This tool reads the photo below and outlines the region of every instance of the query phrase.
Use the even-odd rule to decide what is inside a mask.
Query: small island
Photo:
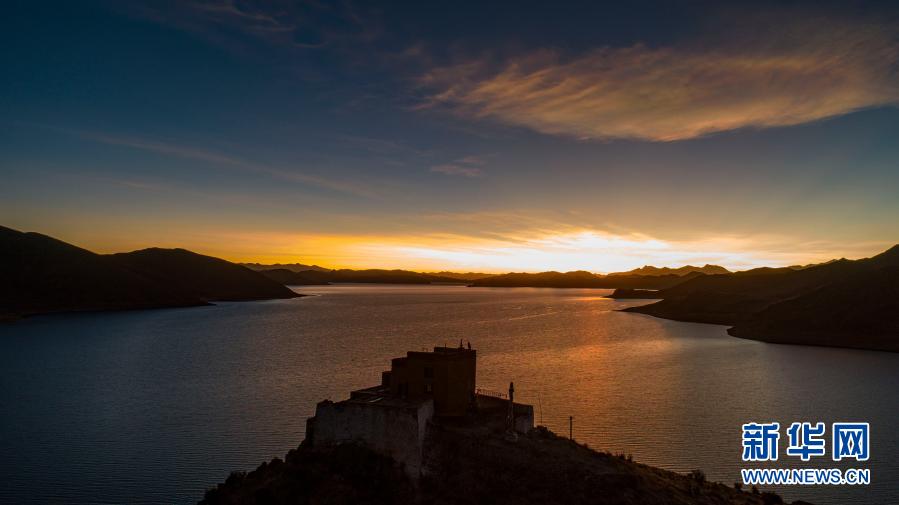
[[[613,293],[607,296],[608,298],[619,299],[660,299],[659,290],[643,289],[636,289],[618,288],[620,289],[615,289]]]

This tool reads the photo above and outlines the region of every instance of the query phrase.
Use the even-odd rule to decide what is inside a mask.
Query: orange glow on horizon
[[[595,273],[620,272],[648,265],[659,267],[713,264],[736,270],[816,263],[842,257],[857,259],[878,254],[894,244],[885,241],[857,242],[848,247],[840,243],[799,242],[780,236],[711,236],[679,240],[663,239],[640,233],[615,233],[594,229],[559,226],[558,232],[546,227],[517,230],[486,230],[480,235],[457,233],[376,233],[368,234],[240,230],[209,227],[199,234],[189,223],[183,226],[144,226],[141,234],[123,233],[118,229],[97,227],[38,230],[43,233],[99,253],[126,252],[150,247],[181,248],[239,263],[299,263],[335,269],[399,269],[426,272],[446,271],[494,273],[586,270]]]
[[[713,238],[681,242],[667,241],[641,235],[618,235],[589,230],[552,234],[534,234],[497,239],[438,234],[414,236],[251,234],[231,243],[252,246],[252,251],[204,251],[237,262],[313,264],[327,268],[374,268],[422,271],[474,271],[487,273],[559,271],[584,270],[599,273],[624,271],[647,265],[662,267],[714,264],[733,270],[742,270],[764,266],[783,266],[825,261],[842,255],[828,251],[805,251],[798,248],[766,250],[758,240],[726,238]],[[870,249],[873,254],[883,249],[876,245]]]

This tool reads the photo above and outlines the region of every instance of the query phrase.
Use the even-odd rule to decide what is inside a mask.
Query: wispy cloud
[[[251,4],[237,4],[234,0],[202,1],[187,4],[198,11],[207,13],[211,17],[225,20],[230,19],[244,23],[245,28],[250,31],[287,31],[293,29],[293,25]]]
[[[358,151],[368,156],[373,156],[397,158],[425,158],[436,154],[429,150],[420,148],[398,139],[388,139],[355,135],[341,135],[335,136],[335,141],[339,143],[342,149],[346,149]]]
[[[246,35],[286,49],[317,49],[370,41],[376,39],[381,31],[379,18],[370,11],[361,11],[349,2],[332,3],[312,1],[298,2],[248,2],[233,0],[185,0],[173,2],[157,2],[145,1],[131,6],[130,10],[143,17],[197,34],[215,43],[242,51],[247,49],[245,41],[233,35]]]
[[[141,138],[119,136],[102,133],[79,131],[75,133],[82,138],[106,144],[120,146],[171,156],[226,166],[258,174],[267,175],[278,179],[300,184],[309,185],[355,196],[370,198],[379,198],[378,194],[369,187],[349,181],[322,177],[293,170],[287,170],[247,160],[211,150]]]
[[[211,151],[180,145],[133,137],[124,137],[95,132],[78,131],[77,135],[82,138],[106,144],[128,147],[162,154],[215,163],[222,163],[232,165],[240,165],[246,163],[239,159]]]
[[[638,139],[654,141],[676,141],[728,130],[796,125],[872,107],[899,103],[899,46],[895,28],[869,22],[800,17],[759,18],[751,30],[668,47],[651,47],[640,43],[627,47],[602,47],[573,56],[553,50],[542,50],[509,58],[496,65],[484,58],[433,68],[420,78],[420,83],[432,92],[423,107],[445,107],[462,116],[489,119],[546,133],[585,139]]]
[[[440,164],[431,167],[429,171],[452,176],[460,176],[473,178],[480,177],[484,175],[482,168],[486,163],[484,159],[476,156],[467,156],[448,163]]]

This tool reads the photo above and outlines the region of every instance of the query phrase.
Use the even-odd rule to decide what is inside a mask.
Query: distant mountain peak
[[[312,271],[327,272],[333,271],[331,269],[315,265],[310,265],[299,263],[290,263],[286,264],[278,263],[271,264],[251,263],[240,263],[241,265],[256,271],[262,271],[280,269],[288,270],[294,272]]]
[[[708,275],[724,274],[731,273],[728,269],[717,265],[706,264],[701,267],[688,265],[677,268],[665,267],[657,267],[650,265],[645,265],[639,268],[624,272],[617,272],[608,274],[609,276],[624,275],[631,275],[654,276],[672,275],[683,276],[695,273],[700,273]]]

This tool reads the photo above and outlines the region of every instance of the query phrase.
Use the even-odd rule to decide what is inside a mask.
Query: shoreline
[[[195,304],[169,305],[163,305],[143,307],[99,308],[45,311],[37,312],[11,313],[0,314],[0,324],[7,324],[50,316],[115,314],[129,312],[137,312],[156,311],[170,309],[186,309],[215,306],[221,302],[232,302],[237,303],[279,300],[287,300],[315,296],[308,294],[295,293],[296,296],[288,297],[229,300],[213,300]]]
[[[746,335],[735,333],[736,326],[732,323],[702,320],[695,318],[662,315],[638,309],[655,305],[651,304],[642,305],[616,310],[620,312],[625,312],[644,315],[664,320],[687,323],[704,324],[728,327],[726,331],[730,337],[770,344],[854,350],[876,352],[899,353],[899,343],[892,347],[885,347],[858,345],[848,345],[844,343],[824,343],[812,341],[794,340],[795,337],[767,337]],[[807,334],[806,337],[810,339],[833,338],[845,338],[851,335],[839,334],[826,335],[822,334]]]

